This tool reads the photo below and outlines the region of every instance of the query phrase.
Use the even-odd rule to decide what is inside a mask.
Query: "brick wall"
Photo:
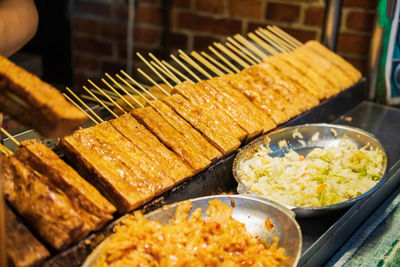
[[[187,51],[206,49],[208,45],[215,41],[223,41],[226,36],[238,33],[244,34],[266,24],[273,24],[279,26],[300,40],[320,39],[325,0],[173,0],[171,14],[171,37],[172,51],[180,48]],[[79,86],[88,78],[94,78],[101,77],[104,72],[116,72],[126,66],[126,32],[128,12],[126,1],[120,0],[73,0],[72,16],[71,20],[72,26],[73,68],[75,86]],[[361,70],[365,71],[366,62],[374,19],[377,0],[344,0],[344,4],[338,46],[338,52]],[[161,0],[138,0],[138,6],[135,11],[134,51],[145,53],[150,52],[160,56],[162,27]],[[135,56],[134,64],[140,64]]]

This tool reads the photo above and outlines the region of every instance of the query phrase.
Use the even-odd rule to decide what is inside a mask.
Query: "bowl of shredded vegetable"
[[[302,238],[300,227],[294,218],[293,212],[272,201],[251,196],[239,195],[216,195],[197,198],[165,206],[144,216],[138,211],[124,217],[113,230],[113,234],[104,240],[91,254],[86,260],[82,267],[133,266],[256,266],[297,266],[301,254]]]
[[[378,140],[371,134],[359,129],[347,126],[328,124],[307,124],[282,129],[257,139],[240,150],[233,163],[233,174],[238,183],[237,192],[245,194],[255,194],[280,203],[293,210],[297,215],[302,217],[318,215],[347,207],[377,190],[385,181],[388,162],[384,148]]]

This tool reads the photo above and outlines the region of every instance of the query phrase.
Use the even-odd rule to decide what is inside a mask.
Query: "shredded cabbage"
[[[256,152],[252,158],[240,163],[239,168],[239,175],[244,184],[251,190],[272,200],[288,205],[302,207],[315,207],[336,204],[359,196],[373,187],[383,175],[386,159],[383,152],[377,148],[373,149],[368,146],[358,149],[356,144],[347,138],[343,138],[336,146],[314,149],[305,157],[292,150],[286,153],[284,157],[272,157],[268,155],[270,151],[265,149]]]

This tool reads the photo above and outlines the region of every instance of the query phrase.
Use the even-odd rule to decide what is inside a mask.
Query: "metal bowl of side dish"
[[[381,143],[371,134],[360,129],[343,125],[323,124],[308,124],[284,128],[258,138],[240,150],[233,163],[233,174],[238,183],[237,193],[255,195],[275,201],[294,211],[298,217],[307,217],[320,215],[347,207],[375,192],[387,180],[388,162],[387,155]]]

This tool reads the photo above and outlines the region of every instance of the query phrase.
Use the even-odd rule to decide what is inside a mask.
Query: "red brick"
[[[119,40],[123,40],[126,38],[127,32],[127,28],[126,23],[110,22],[102,22],[101,25],[101,35],[106,38],[108,39]]]
[[[190,8],[190,2],[192,1],[188,0],[173,0],[172,2],[172,6],[176,7],[189,8]]]
[[[79,37],[75,36],[74,38],[73,36],[73,48],[74,50],[79,52],[86,53],[89,55],[104,56],[112,56],[112,45],[109,43],[97,40],[92,38],[86,37]]]
[[[119,72],[121,69],[124,70],[126,69],[126,67],[125,63],[123,63],[115,61],[102,61],[101,64],[101,73],[105,73],[106,72],[110,74],[119,73]]]
[[[157,47],[153,48],[148,45],[142,45],[135,43],[132,49],[132,50],[134,57],[134,61],[137,61],[136,52],[142,53],[140,54],[146,55],[150,52],[157,56],[160,56],[161,54],[161,50]],[[117,56],[119,60],[126,60],[127,56],[127,50],[126,43],[124,42],[120,42],[117,46]]]
[[[340,34],[338,40],[338,47],[337,47],[339,52],[351,53],[360,54],[367,54],[368,52],[370,41],[370,37],[368,36],[363,36],[351,34]]]
[[[161,1],[164,1],[162,0],[139,0],[139,3],[148,3],[154,5],[159,5]]]
[[[305,12],[305,24],[308,25],[322,26],[323,25],[324,13],[324,8],[322,7],[309,7]]]
[[[88,93],[82,89],[83,84],[84,85],[88,86],[89,84],[87,80],[89,79],[96,83],[96,84],[100,84],[100,79],[101,75],[97,72],[96,73],[84,72],[77,70],[74,71],[73,80],[73,91],[79,95],[82,94],[82,93],[87,95]]]
[[[178,33],[172,33],[171,36],[171,41],[170,39],[171,44],[171,48],[174,49],[181,49],[186,50],[188,46],[188,37],[186,34]]]
[[[263,17],[263,13],[262,4],[260,0],[249,0],[245,1],[241,0],[229,0],[229,11],[230,15],[235,16],[250,18],[261,18]]]
[[[150,6],[146,5],[146,6],[139,4],[135,11],[135,22],[142,23],[147,23],[155,25],[161,25],[162,21],[162,17],[161,8],[157,6]],[[126,21],[128,17],[128,12],[129,10],[127,5],[123,4],[119,4],[117,5],[116,6],[116,17],[120,20],[126,22]]]
[[[115,9],[115,13],[116,19],[127,22],[126,21],[128,17],[128,6],[125,4],[119,3],[121,4],[116,4]]]
[[[76,17],[72,19],[72,29],[73,33],[83,33],[92,35],[96,35],[100,33],[101,31],[101,25],[98,20]]]
[[[261,27],[262,28],[264,28],[269,24],[265,23],[249,23],[247,27],[247,32],[253,32],[257,29]]]
[[[137,42],[149,44],[155,44],[159,42],[160,38],[160,31],[158,30],[153,29],[144,27],[136,26],[134,32],[134,42]]]
[[[317,31],[309,30],[303,30],[291,28],[281,27],[281,29],[285,31],[292,36],[297,39],[301,42],[305,42],[309,40],[316,40],[317,36]]]
[[[266,14],[266,18],[270,20],[284,22],[296,22],[299,20],[300,14],[300,6],[296,5],[289,4],[273,3],[268,3],[267,5]]]
[[[139,23],[147,23],[155,25],[161,25],[162,21],[162,16],[161,9],[157,7],[143,6],[139,5],[135,12],[136,17],[135,21]]]
[[[199,51],[201,51],[208,50],[208,46],[212,45],[214,41],[215,42],[221,42],[221,39],[207,36],[194,36],[193,47],[194,45],[194,50]]]
[[[187,12],[183,12],[178,14],[176,25],[178,28],[210,33],[222,34],[226,35],[230,35],[241,32],[241,21],[237,20],[222,18],[223,19],[218,19],[210,17],[198,15],[191,13]]]
[[[347,14],[346,23],[347,30],[348,29],[362,31],[372,31],[375,21],[375,14],[373,13],[356,11],[352,11]]]
[[[378,1],[379,0],[344,0],[343,3],[344,6],[355,7],[361,7],[365,8],[376,9]]]
[[[100,67],[100,63],[96,58],[90,57],[83,55],[76,55],[74,58],[74,63],[73,61],[74,69],[76,69],[94,72],[98,71]]]
[[[79,13],[87,15],[95,15],[108,18],[111,16],[111,8],[110,4],[96,3],[90,2],[76,1],[75,6],[74,4],[75,10],[78,14]]]
[[[225,10],[225,1],[219,0],[196,0],[195,2],[195,6],[196,10],[204,11],[219,14],[223,14]]]

